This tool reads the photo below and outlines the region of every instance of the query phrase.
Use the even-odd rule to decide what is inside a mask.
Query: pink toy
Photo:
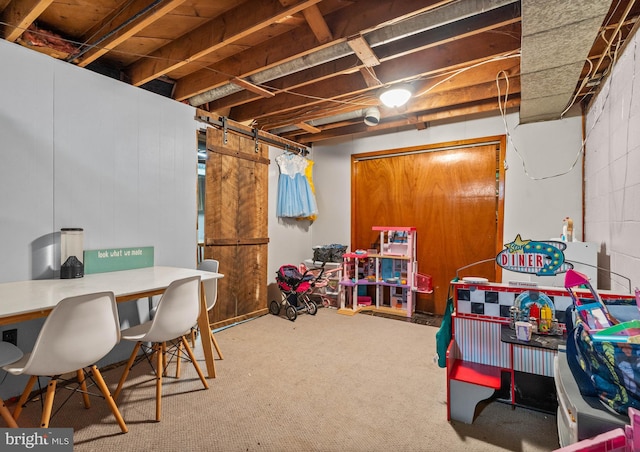
[[[567,270],[565,277],[565,287],[572,299],[578,313],[588,329],[594,331],[601,330],[612,326],[618,323],[609,313],[606,307],[598,294],[592,286],[587,276],[574,270]],[[577,296],[573,289],[584,284],[590,291],[593,297],[593,302],[585,303]]]
[[[629,408],[628,413],[630,421],[630,425],[626,425],[624,429],[618,428],[601,434],[558,449],[553,452],[640,452],[640,430],[638,435],[635,435],[635,428],[640,429],[640,411],[633,408]]]

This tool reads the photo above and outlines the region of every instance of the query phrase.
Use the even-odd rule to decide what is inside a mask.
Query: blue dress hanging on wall
[[[277,217],[290,217],[294,218],[307,217],[317,214],[317,207],[314,194],[305,173],[306,168],[309,163],[306,158],[296,154],[290,153],[284,153],[275,158],[280,170],[280,174],[278,182]]]

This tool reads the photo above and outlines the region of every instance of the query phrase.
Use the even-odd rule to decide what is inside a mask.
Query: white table
[[[68,297],[103,291],[113,291],[118,303],[162,294],[172,281],[198,275],[202,281],[223,278],[223,274],[184,268],[155,266],[144,268],[86,275],[82,278],[35,280],[0,283],[0,326],[47,316],[60,300]],[[207,334],[200,335],[209,378],[215,377],[213,346],[209,338]],[[198,322],[201,331],[207,331],[209,324],[204,286],[201,282],[201,307]]]

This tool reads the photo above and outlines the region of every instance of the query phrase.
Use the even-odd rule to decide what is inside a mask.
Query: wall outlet
[[[11,330],[6,330],[2,332],[2,341],[4,342],[8,342],[12,344],[17,346],[17,329],[9,329]]]

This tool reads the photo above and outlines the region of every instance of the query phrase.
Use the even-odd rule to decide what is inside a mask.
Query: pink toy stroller
[[[281,309],[284,309],[287,317],[290,321],[295,321],[299,312],[307,312],[314,316],[317,312],[317,305],[309,298],[309,294],[313,289],[316,277],[308,271],[301,274],[297,266],[292,265],[282,265],[276,273],[276,281],[280,290],[282,298],[281,303],[273,299],[269,306],[270,312],[275,315],[279,315]]]

